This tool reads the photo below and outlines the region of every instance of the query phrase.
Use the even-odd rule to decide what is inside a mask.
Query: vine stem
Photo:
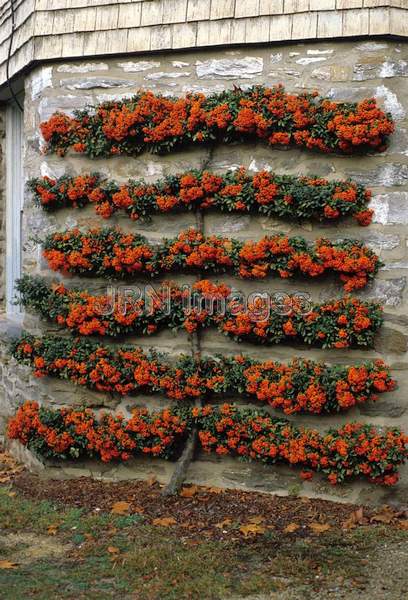
[[[194,457],[198,441],[198,433],[197,426],[194,424],[187,440],[182,453],[175,467],[169,482],[162,490],[162,496],[168,496],[177,495],[187,475],[188,469]],[[201,347],[199,330],[191,333],[191,347],[193,358],[199,362],[201,358]],[[202,233],[204,232],[203,213],[198,209],[195,214],[196,222],[196,229]],[[202,407],[202,402],[201,397],[195,397],[194,407]],[[197,277],[197,281],[201,279],[200,272]]]
[[[167,496],[176,495],[179,491],[186,478],[189,467],[194,458],[198,443],[198,430],[196,425],[193,425],[192,429],[184,447],[183,451],[175,467],[169,482],[162,490],[162,495]],[[200,361],[201,357],[201,349],[200,332],[197,330],[191,334],[191,347],[192,355],[195,360]],[[204,214],[198,207],[195,212],[195,222],[196,230],[204,234]],[[207,169],[213,158],[214,147],[211,147],[207,156],[202,165],[202,170]],[[202,398],[199,396],[195,398],[194,406],[200,408],[202,405]],[[202,273],[198,272],[196,280],[199,281],[202,277]]]

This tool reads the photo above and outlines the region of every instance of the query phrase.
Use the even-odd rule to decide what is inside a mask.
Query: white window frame
[[[5,147],[6,157],[6,253],[5,262],[6,284],[6,314],[17,318],[21,317],[22,313],[20,306],[12,303],[15,298],[15,281],[21,276],[22,228],[22,215],[24,196],[23,151],[23,114],[16,105],[9,105],[6,110],[6,142]]]

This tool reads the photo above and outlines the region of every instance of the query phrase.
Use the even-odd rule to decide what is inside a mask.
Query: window
[[[24,188],[22,152],[23,146],[23,115],[17,106],[10,105],[7,109],[6,116],[6,229],[6,254],[5,261],[6,283],[6,310],[7,314],[18,316],[21,312],[20,307],[12,303],[15,296],[15,282],[21,275],[21,230]]]

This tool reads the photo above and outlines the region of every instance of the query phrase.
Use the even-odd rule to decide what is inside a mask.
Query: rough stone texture
[[[270,169],[280,173],[309,174],[331,178],[354,177],[372,187],[376,222],[368,228],[359,228],[352,220],[333,226],[282,221],[261,216],[205,214],[205,232],[252,240],[281,231],[313,240],[322,236],[334,239],[349,237],[362,239],[378,252],[386,265],[372,285],[361,293],[362,297],[378,299],[386,305],[386,323],[372,350],[325,350],[283,345],[269,348],[250,344],[236,344],[213,331],[202,333],[203,353],[236,353],[238,349],[256,358],[288,361],[295,355],[343,364],[380,357],[392,365],[399,387],[372,404],[333,417],[291,416],[297,423],[324,429],[353,420],[399,426],[408,430],[407,290],[408,264],[407,230],[408,220],[408,125],[406,114],[408,103],[407,79],[402,71],[390,77],[378,75],[361,83],[353,79],[355,65],[401,64],[408,59],[408,46],[404,42],[379,39],[375,41],[352,41],[256,46],[219,50],[169,52],[153,57],[149,54],[97,58],[70,62],[68,71],[66,60],[36,68],[26,79],[25,132],[25,176],[72,174],[97,170],[120,181],[143,177],[149,180],[203,165],[220,172],[243,165],[252,170]],[[91,102],[133,95],[141,86],[165,94],[179,95],[189,91],[218,92],[236,85],[276,84],[281,82],[292,92],[315,89],[337,100],[353,101],[372,96],[395,115],[397,130],[388,149],[380,155],[349,157],[317,154],[293,148],[287,151],[269,148],[260,142],[216,146],[210,156],[208,148],[188,148],[163,156],[143,155],[135,159],[120,157],[95,161],[70,153],[63,159],[40,153],[39,123],[56,110],[71,112]],[[162,407],[168,402],[163,397],[113,398],[74,387],[67,382],[35,379],[27,368],[16,365],[6,354],[4,341],[11,330],[4,326],[0,404],[0,430],[6,418],[25,397],[58,406],[72,404],[119,409],[126,413],[134,406]],[[382,497],[384,491],[362,483],[334,489],[321,482],[301,483],[294,471],[232,461],[201,460],[192,466],[190,480],[287,493],[295,485],[304,493],[353,500]],[[40,257],[39,248],[28,243],[28,236],[69,226],[85,227],[102,223],[91,207],[79,211],[65,210],[48,215],[35,207],[27,193],[24,209],[24,247],[23,262],[25,270],[50,275]],[[340,285],[332,280],[292,280],[238,281],[230,277],[216,277],[245,291],[305,291],[315,300],[342,294]],[[194,215],[186,214],[156,216],[150,223],[134,223],[119,214],[109,222],[140,233],[155,242],[194,224]],[[154,337],[132,338],[128,342],[177,354],[191,351],[187,335],[164,332]],[[140,476],[158,469],[165,478],[171,471],[171,464],[139,460],[136,467],[101,466],[85,467],[95,475],[104,472],[116,477]],[[27,314],[24,326],[35,333],[55,331],[54,327]],[[87,86],[87,82],[95,79],[114,83],[102,91]],[[108,68],[94,75],[84,69],[87,64],[106,64]],[[81,285],[103,290],[102,281],[88,280]],[[406,468],[397,495],[407,490],[408,478]],[[204,9],[202,0],[196,3],[197,13]],[[181,275],[176,279],[186,282],[194,279]],[[316,63],[304,59],[323,58]],[[85,82],[83,90],[74,87]],[[74,278],[71,283],[80,284],[80,279]],[[125,80],[126,87],[115,85]]]
[[[342,38],[357,36],[390,35],[408,37],[406,2],[394,0],[323,0],[171,0],[130,0],[79,2],[75,0],[60,0],[46,1],[20,0],[16,8],[10,73],[13,77],[34,61],[43,60],[76,58],[82,61],[84,56],[125,55],[132,53],[167,50],[182,48],[186,49],[254,43]],[[391,78],[407,74],[406,60],[401,57],[386,57],[375,55],[387,45],[370,41],[359,44],[359,49],[369,55],[360,57],[355,70],[356,80],[364,80],[379,77]],[[6,65],[12,26],[11,20],[10,0],[6,0],[0,10],[0,86],[6,85],[7,73]],[[331,54],[323,52],[310,52],[313,62],[322,61],[318,54]]]
[[[380,194],[376,196],[371,200],[370,205],[374,212],[374,222],[377,223],[395,225],[408,225],[408,192],[392,192],[385,194]]]
[[[98,88],[117,88],[132,87],[134,83],[132,80],[116,79],[111,79],[100,77],[89,77],[91,78],[82,77],[78,78],[64,79],[60,80],[60,86],[70,90],[88,90]]]
[[[66,64],[60,65],[57,69],[58,72],[77,73],[85,73],[99,71],[104,71],[110,69],[106,63],[98,62],[100,63],[94,63],[72,64]]]
[[[389,187],[405,185],[408,181],[408,164],[390,163],[386,163],[377,166],[375,169],[364,172],[360,172],[352,170],[346,170],[349,177],[362,184],[368,186],[378,186]]]
[[[263,59],[258,57],[250,57],[248,56],[241,59],[213,59],[202,62],[197,60],[196,67],[196,72],[199,79],[222,79],[226,80],[239,78],[242,79],[249,79],[253,78],[258,74],[262,73],[263,69]]]

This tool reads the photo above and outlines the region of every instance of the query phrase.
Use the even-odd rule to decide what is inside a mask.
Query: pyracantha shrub
[[[360,184],[347,180],[332,180],[311,176],[278,175],[267,171],[262,171],[252,174],[241,168],[222,175],[209,171],[192,170],[181,174],[168,176],[152,184],[141,180],[131,180],[121,185],[114,181],[104,179],[98,174],[81,175],[74,177],[65,175],[57,179],[52,179],[46,176],[28,181],[28,188],[32,191],[35,202],[48,212],[65,207],[80,208],[92,203],[98,215],[106,219],[119,211],[124,211],[132,220],[149,219],[152,215],[187,211],[198,208],[203,211],[214,210],[224,212],[251,213],[291,220],[311,219],[330,223],[352,215],[360,225],[365,226],[371,222],[373,211],[366,206],[371,197],[371,191]]]
[[[82,290],[68,289],[62,284],[49,285],[44,279],[26,275],[18,281],[16,287],[20,295],[19,302],[25,307],[77,334],[116,336],[126,334],[152,334],[161,329],[168,328],[175,330],[182,328],[191,333],[201,328],[216,326],[219,331],[235,340],[274,344],[286,341],[298,341],[327,348],[340,348],[364,346],[372,346],[375,334],[383,323],[382,307],[378,304],[349,297],[313,305],[300,295],[288,296],[278,301],[273,297],[258,297],[249,301],[224,284],[216,284],[208,280],[201,280],[192,285],[191,289],[170,283],[162,283],[158,289],[145,288],[145,293],[133,299],[128,297],[115,298],[108,295],[94,295]]]
[[[64,408],[57,410],[40,406],[34,402],[26,402],[17,412],[8,425],[8,435],[10,439],[17,439],[23,444],[38,454],[47,458],[80,458],[86,456],[95,456],[106,462],[113,460],[127,460],[132,456],[139,454],[147,454],[163,458],[173,458],[185,438],[190,427],[191,417],[185,409],[175,408],[157,413],[150,413],[145,409],[134,410],[131,418],[126,420],[120,415],[105,413],[98,419],[91,409],[74,409]]]
[[[297,358],[286,364],[270,360],[261,362],[242,355],[232,357],[218,356],[214,358],[204,357],[200,360],[184,355],[172,360],[166,355],[131,346],[112,347],[83,338],[68,338],[55,336],[35,337],[26,333],[12,343],[11,353],[18,362],[31,366],[36,377],[50,376],[69,381],[92,390],[123,395],[133,395],[159,392],[173,400],[185,402],[197,398],[215,398],[232,396],[240,394],[269,405],[287,414],[300,413],[319,414],[343,411],[369,401],[377,400],[377,395],[394,389],[396,383],[391,377],[389,368],[381,359],[352,365],[330,365],[305,359]]]
[[[406,461],[408,452],[408,437],[396,428],[385,430],[370,425],[350,423],[339,429],[331,429],[322,434],[311,428],[297,427],[287,420],[274,418],[264,411],[238,409],[235,405],[225,404],[220,407],[208,405],[201,408],[167,409],[153,414],[143,409],[136,410],[128,420],[120,415],[105,414],[98,419],[91,409],[76,409],[70,408],[54,409],[38,405],[34,402],[25,402],[8,423],[8,437],[18,441],[41,456],[49,458],[79,458],[88,456],[100,458],[106,462],[113,460],[126,460],[141,453],[171,459],[194,423],[197,427],[200,446],[206,452],[214,452],[221,456],[230,454],[245,459],[260,460],[266,464],[284,463],[302,468],[301,476],[308,479],[313,472],[322,472],[332,485],[357,477],[363,477],[376,484],[393,485],[398,481],[398,467]]]
[[[338,103],[319,97],[317,92],[294,94],[286,93],[282,85],[271,88],[255,86],[247,90],[236,88],[206,96],[200,93],[190,94],[180,98],[162,96],[149,91],[143,91],[128,100],[105,102],[85,109],[75,111],[72,117],[64,113],[56,113],[39,125],[46,144],[45,151],[54,152],[63,156],[69,148],[92,157],[109,156],[120,154],[135,156],[144,151],[156,153],[166,153],[185,145],[213,142],[228,143],[235,141],[261,139],[271,146],[282,145],[294,145],[323,152],[333,152],[349,154],[385,150],[388,137],[394,130],[394,124],[390,113],[385,113],[378,107],[374,98],[366,99],[356,103]]]
[[[133,275],[157,276],[164,273],[196,270],[217,273],[230,272],[242,278],[263,278],[269,275],[287,278],[297,275],[316,277],[328,273],[335,273],[343,283],[346,291],[363,288],[376,274],[381,264],[377,255],[360,241],[349,239],[333,242],[326,239],[319,239],[313,245],[302,237],[291,237],[281,234],[266,236],[258,241],[243,241],[215,236],[205,236],[194,229],[183,231],[174,239],[166,239],[159,245],[150,244],[143,236],[126,232],[118,228],[96,228],[82,232],[76,229],[49,234],[43,242],[43,255],[52,270],[73,274],[98,276],[113,279],[128,278]]]

